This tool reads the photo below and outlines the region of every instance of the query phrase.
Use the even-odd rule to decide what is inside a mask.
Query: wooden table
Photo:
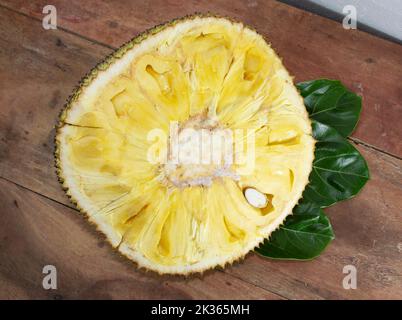
[[[58,30],[42,29],[42,10],[47,1],[0,0],[0,231],[0,298],[34,298],[57,299],[92,298],[257,299],[353,299],[402,298],[402,123],[402,46],[356,30],[344,30],[340,24],[274,1],[251,0],[181,1],[172,0],[144,1],[52,1],[58,11]],[[54,125],[64,102],[80,78],[103,57],[139,32],[161,22],[196,11],[210,11],[236,18],[254,27],[270,40],[297,81],[326,77],[342,80],[348,87],[363,96],[364,107],[360,123],[352,139],[369,163],[372,179],[357,197],[328,209],[337,238],[319,258],[309,262],[288,262],[267,260],[250,253],[245,260],[223,270],[210,271],[201,276],[182,277],[162,276],[137,270],[134,265],[114,252],[74,208],[62,191],[53,169]],[[42,289],[42,267],[49,264],[56,265],[58,273],[58,290]],[[350,264],[357,267],[357,290],[346,290],[342,288],[343,267]]]

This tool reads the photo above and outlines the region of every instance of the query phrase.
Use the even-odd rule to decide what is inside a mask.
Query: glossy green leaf
[[[351,198],[358,193],[369,179],[369,173],[367,164],[365,160],[355,147],[352,145],[334,129],[316,121],[312,121],[313,133],[313,137],[317,140],[313,168],[309,178],[310,182],[307,186],[303,194],[304,199],[317,204],[321,207],[327,207],[339,201]]]
[[[319,255],[334,238],[334,234],[329,220],[321,209],[315,204],[307,202],[303,202],[293,209],[293,214],[286,219],[285,223],[272,233],[270,239],[265,241],[260,247],[255,250],[258,254],[275,259],[302,260],[306,260],[311,259]]]
[[[358,121],[361,110],[361,97],[350,91],[339,81],[324,79],[316,80],[298,83],[297,87],[304,99],[304,102],[311,118],[334,128],[344,137],[349,136],[353,131]]]

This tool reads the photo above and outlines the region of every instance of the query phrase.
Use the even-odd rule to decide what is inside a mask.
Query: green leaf
[[[334,238],[334,234],[329,220],[321,209],[314,203],[303,202],[293,209],[293,214],[286,219],[285,223],[272,233],[270,239],[265,241],[260,247],[255,250],[258,254],[275,259],[300,260],[305,260],[312,259],[320,254]]]
[[[350,91],[339,81],[324,79],[316,80],[298,83],[297,87],[304,99],[304,102],[311,118],[334,128],[344,137],[349,136],[353,131],[358,121],[361,110],[361,97]]]
[[[314,203],[321,207],[327,207],[339,201],[351,198],[358,193],[369,179],[369,173],[367,164],[365,160],[355,147],[353,146],[334,129],[316,121],[312,121],[313,133],[313,137],[317,140],[313,168],[309,178],[310,182],[307,186],[303,194],[304,199]]]

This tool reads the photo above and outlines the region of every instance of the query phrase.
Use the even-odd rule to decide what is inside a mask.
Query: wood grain
[[[245,298],[290,298],[294,299],[351,298],[402,298],[401,290],[402,268],[401,260],[402,250],[401,216],[402,202],[402,161],[365,146],[359,147],[369,163],[372,179],[358,197],[328,209],[337,238],[322,256],[312,262],[279,262],[263,259],[251,253],[245,261],[223,271],[211,271],[201,278],[193,277],[186,279],[171,277],[162,277],[137,271],[134,266],[112,252],[109,247],[75,211],[46,198],[71,206],[57,182],[53,170],[53,127],[61,105],[79,78],[94,65],[97,60],[108,53],[110,49],[62,30],[43,31],[40,21],[3,8],[0,12],[0,62],[2,67],[0,95],[0,176],[24,187],[20,187],[3,179],[0,180],[1,223],[0,230],[0,298]],[[60,289],[56,293],[41,289],[42,276],[41,271],[44,264],[55,264],[60,270]],[[342,267],[348,263],[358,267],[358,290],[344,290],[342,286]],[[282,5],[277,9],[279,14],[284,14]]]
[[[280,299],[281,297],[225,273],[217,271],[207,273],[203,276],[186,279],[181,277],[163,277],[137,270],[135,266],[125,258],[113,252],[111,248],[76,211],[17,186],[0,178],[0,213],[2,222],[0,226],[0,299],[20,298],[35,299],[233,299]],[[42,270],[45,265],[53,265],[57,268],[58,290],[44,290],[42,286],[43,277]]]
[[[363,96],[364,107],[361,120],[354,137],[392,154],[402,157],[402,145],[399,140],[402,135],[402,128],[399,124],[402,114],[402,46],[376,37],[357,30],[344,30],[341,24],[271,0],[259,1],[228,0],[205,1],[193,0],[119,1],[75,0],[69,1],[57,0],[52,2],[58,10],[58,23],[63,28],[110,46],[118,47],[139,32],[173,18],[196,12],[205,12],[209,11],[241,20],[255,28],[268,39],[284,60],[284,64],[296,78],[296,82],[326,77],[341,80],[352,90]],[[0,0],[3,5],[39,19],[43,17],[42,8],[48,3],[43,0],[28,1],[18,0]]]
[[[65,101],[81,77],[95,65],[98,60],[111,51],[103,47],[81,39],[73,35],[57,30],[44,31],[39,22],[2,8],[0,12],[0,59],[2,67],[0,74],[0,99],[1,103],[0,114],[0,176],[16,182],[47,196],[55,196],[50,190],[58,190],[60,187],[53,169],[54,129],[58,115]],[[60,192],[54,199],[69,204]]]

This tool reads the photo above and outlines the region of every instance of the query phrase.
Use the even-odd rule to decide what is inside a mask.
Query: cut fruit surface
[[[259,34],[240,23],[218,17],[197,15],[177,20],[155,28],[132,40],[95,68],[82,82],[71,98],[60,118],[56,138],[56,161],[59,176],[68,194],[88,217],[107,237],[112,246],[142,267],[161,273],[174,273],[185,274],[202,271],[240,259],[257,246],[275,230],[293,210],[307,184],[314,156],[314,140],[311,135],[311,125],[302,99],[277,55]]]

